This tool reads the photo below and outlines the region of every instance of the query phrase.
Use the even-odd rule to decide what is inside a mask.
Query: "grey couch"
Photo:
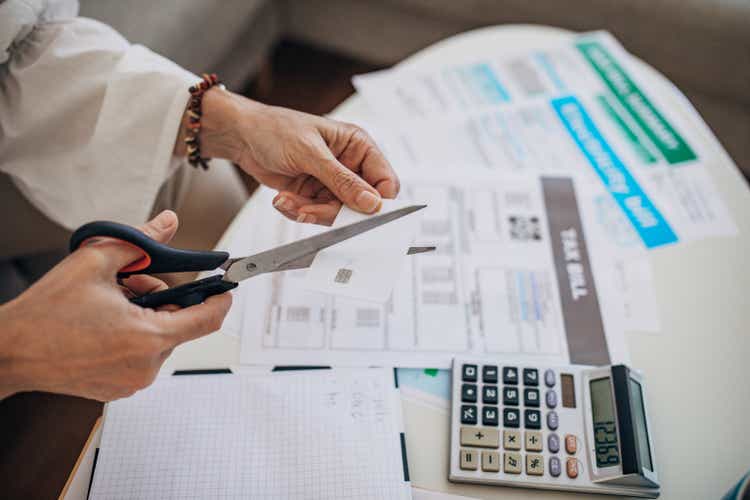
[[[99,19],[111,24],[130,39],[144,44],[196,72],[218,71],[232,88],[237,88],[257,72],[275,42],[282,36],[306,41],[375,63],[392,64],[436,41],[459,32],[486,25],[510,23],[546,24],[578,31],[608,29],[632,52],[664,73],[685,92],[709,124],[746,176],[750,177],[750,0],[333,0],[162,0],[157,3],[147,0],[81,0],[82,15]]]

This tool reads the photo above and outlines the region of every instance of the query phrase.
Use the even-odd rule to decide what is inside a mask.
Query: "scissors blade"
[[[428,205],[412,205],[381,214],[307,238],[250,256],[231,261],[223,280],[236,282],[265,273],[294,268],[286,266],[297,261],[302,261],[305,256],[314,256],[319,251],[392,221],[422,209]]]
[[[316,254],[310,254],[302,257],[302,258],[291,261],[278,268],[277,271],[293,270],[298,269],[305,269],[311,266]],[[408,247],[406,254],[407,256],[414,255],[433,251],[437,248],[434,246],[427,246],[423,247]]]

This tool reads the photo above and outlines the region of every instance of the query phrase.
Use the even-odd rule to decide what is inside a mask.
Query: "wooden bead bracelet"
[[[186,133],[185,142],[187,146],[187,152],[188,162],[195,167],[201,166],[205,171],[208,169],[210,158],[202,157],[200,147],[199,137],[198,136],[201,129],[202,103],[202,98],[206,91],[215,86],[224,87],[218,79],[217,74],[203,74],[200,82],[190,87],[189,91],[191,95],[187,107],[188,123],[186,126]]]

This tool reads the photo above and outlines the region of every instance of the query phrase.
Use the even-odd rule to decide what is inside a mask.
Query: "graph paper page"
[[[401,412],[390,371],[376,369],[300,372],[262,376],[220,375],[166,377],[130,398],[108,404],[90,498],[181,499],[219,498],[292,499],[411,499],[410,484],[405,481],[400,442]]]

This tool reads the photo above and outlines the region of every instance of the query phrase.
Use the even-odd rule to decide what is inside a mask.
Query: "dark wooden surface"
[[[65,396],[42,393],[23,393],[0,401],[0,499],[52,499],[58,497],[103,406],[100,402]],[[373,70],[377,68],[294,42],[282,42],[276,49],[267,66],[247,90],[248,95],[266,103],[294,108],[311,113],[320,114],[329,112],[354,91],[348,79],[354,74]]]

